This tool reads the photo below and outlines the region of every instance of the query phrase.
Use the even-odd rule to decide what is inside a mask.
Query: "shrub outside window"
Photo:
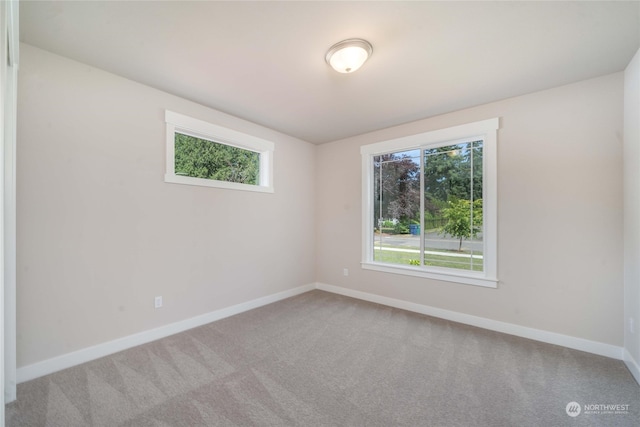
[[[363,162],[363,268],[489,287],[497,287],[496,174],[496,136],[499,119],[493,119],[364,146],[361,150]]]
[[[272,163],[274,147],[273,143],[253,136],[202,121],[166,110],[167,144],[167,160],[165,182],[242,190],[265,192],[273,192],[272,175]]]

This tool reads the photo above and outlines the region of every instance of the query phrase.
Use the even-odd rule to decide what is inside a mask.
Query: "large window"
[[[496,239],[496,134],[499,119],[493,119],[364,146],[361,151],[363,156],[363,268],[413,275],[482,286],[495,287],[497,282]]]
[[[167,130],[167,161],[165,181],[174,183],[252,191],[273,192],[272,171],[273,143],[245,134],[175,113],[167,111],[165,115]]]

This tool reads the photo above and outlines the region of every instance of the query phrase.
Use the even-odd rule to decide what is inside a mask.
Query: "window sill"
[[[218,188],[258,192],[269,193],[273,193],[274,191],[273,187],[262,186],[231,182],[213,180],[209,179],[198,178],[175,175],[165,174],[165,182],[170,183]]]
[[[363,269],[378,271],[395,274],[405,275],[431,279],[458,283],[491,288],[497,288],[498,279],[488,278],[480,275],[470,274],[457,274],[446,271],[428,271],[415,267],[369,262],[362,262],[361,264]]]

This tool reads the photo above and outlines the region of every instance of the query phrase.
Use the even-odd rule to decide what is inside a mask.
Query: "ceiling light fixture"
[[[341,73],[352,73],[361,67],[371,55],[373,50],[372,45],[365,40],[355,38],[341,41],[335,44],[330,48],[325,57],[326,62],[330,65],[337,71]]]

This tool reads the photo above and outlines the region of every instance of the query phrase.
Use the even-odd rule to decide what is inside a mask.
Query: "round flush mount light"
[[[365,40],[355,38],[341,41],[335,44],[330,48],[325,57],[326,62],[330,65],[337,71],[341,73],[352,73],[361,67],[371,55],[373,50],[372,45]]]

